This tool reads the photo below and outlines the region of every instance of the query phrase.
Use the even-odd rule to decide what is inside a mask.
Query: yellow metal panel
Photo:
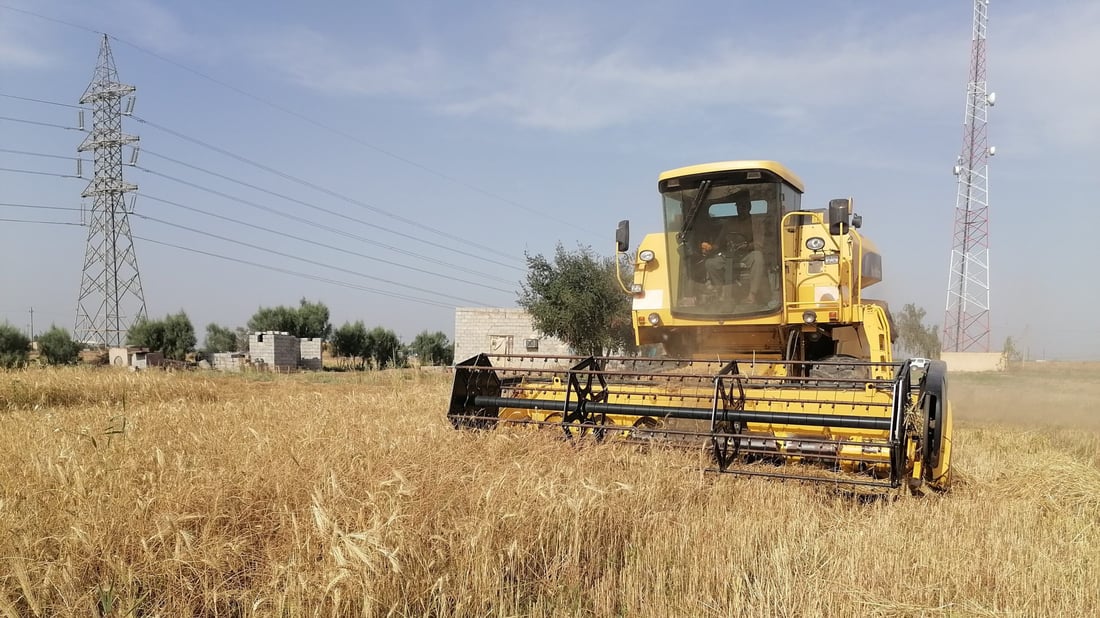
[[[757,169],[769,171],[778,175],[801,193],[804,193],[804,186],[800,178],[790,170],[780,163],[774,161],[758,160],[746,160],[744,161],[736,161],[714,162],[683,167],[661,173],[659,177],[659,181],[675,178],[716,172],[750,170]]]

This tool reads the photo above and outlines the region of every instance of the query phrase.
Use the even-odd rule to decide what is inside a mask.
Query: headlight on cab
[[[642,263],[647,263],[651,261],[655,258],[655,253],[651,250],[644,250],[638,253],[638,258]]]

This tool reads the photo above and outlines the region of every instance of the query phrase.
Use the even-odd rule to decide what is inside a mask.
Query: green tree
[[[69,331],[52,324],[50,329],[38,337],[38,345],[41,356],[50,365],[74,364],[78,361],[81,348],[80,344],[72,339]]]
[[[279,332],[286,332],[301,338],[319,338],[326,339],[331,335],[332,329],[329,310],[326,305],[320,302],[310,302],[302,298],[297,308],[285,306],[269,307],[261,307],[247,323],[248,329],[252,332],[274,331]]]
[[[904,351],[916,356],[928,358],[938,358],[941,351],[941,343],[939,338],[938,331],[935,327],[924,324],[925,310],[911,303],[904,305],[900,313],[895,316],[895,326],[899,351]]]
[[[403,365],[405,361],[404,354],[404,348],[400,340],[394,331],[379,326],[369,331],[367,338],[367,350],[374,362],[375,368],[380,369],[387,367],[398,367]]]
[[[426,330],[417,335],[409,346],[409,350],[417,355],[422,365],[452,365],[454,358],[454,347],[444,332],[439,331],[432,333]]]
[[[576,351],[583,354],[600,355],[619,349],[628,350],[632,340],[630,322],[630,300],[620,287],[615,276],[616,262],[612,259],[599,257],[588,247],[581,247],[576,251],[568,252],[559,244],[552,262],[541,255],[527,255],[528,274],[522,287],[518,304],[530,314],[534,325],[541,333],[559,338]]]
[[[214,323],[207,324],[204,346],[204,352],[209,356],[215,353],[224,352],[236,352],[241,350],[236,332],[232,329]]]
[[[297,310],[291,307],[283,306],[275,307],[260,307],[247,323],[249,332],[261,332],[272,331],[296,334],[298,326],[297,321]]]
[[[328,307],[321,302],[311,303],[303,297],[297,310],[298,318],[297,336],[304,338],[315,338],[328,339],[332,332],[333,327],[330,321],[330,313]]]
[[[185,312],[182,310],[176,314],[170,314],[162,320],[154,320],[144,319],[135,324],[128,332],[127,344],[132,346],[143,347],[153,351],[162,352],[167,359],[183,360],[189,352],[194,351],[197,340],[193,326]]]
[[[9,324],[0,324],[0,367],[9,368],[22,367],[26,363],[29,352],[30,341],[20,330]]]
[[[127,334],[127,345],[132,346],[146,348],[153,351],[163,351],[165,344],[165,326],[163,320],[153,320],[146,317],[139,320],[132,325]]]
[[[331,341],[335,355],[350,358],[356,360],[361,368],[370,354],[368,347],[368,333],[362,321],[357,321],[353,323],[346,323],[342,326],[334,330],[331,336]]]

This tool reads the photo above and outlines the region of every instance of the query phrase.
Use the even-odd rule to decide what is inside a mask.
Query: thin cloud
[[[202,47],[197,40],[174,12],[149,0],[116,0],[109,5],[113,16],[112,21],[121,25],[121,31],[108,33],[120,36],[159,53],[187,53]]]
[[[336,45],[329,37],[308,28],[290,28],[251,37],[245,43],[246,53],[258,63],[282,75],[294,84],[329,95],[396,96],[407,98],[422,98],[436,96],[441,85],[448,81],[445,63],[436,52],[426,49],[403,51],[380,49],[356,50]]]
[[[36,34],[31,29],[26,20],[18,20],[15,24],[9,19],[0,19],[0,68],[11,69],[41,69],[57,64],[54,57],[41,48],[40,43],[36,43]]]

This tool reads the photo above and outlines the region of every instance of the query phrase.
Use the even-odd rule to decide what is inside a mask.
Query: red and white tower
[[[988,111],[995,103],[995,93],[987,91],[986,74],[986,40],[989,0],[974,0],[972,53],[967,94],[962,152],[954,168],[954,173],[958,179],[954,229],[943,336],[943,350],[954,352],[988,352],[990,347],[989,313],[990,309],[988,212],[989,206],[989,188],[988,159],[996,152],[987,142]]]

